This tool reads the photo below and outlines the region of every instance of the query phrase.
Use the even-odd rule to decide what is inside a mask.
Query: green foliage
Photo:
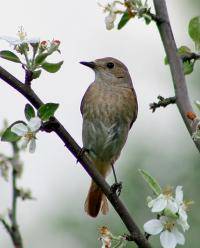
[[[192,73],[194,68],[195,61],[189,60],[185,60],[184,59],[183,64],[184,75],[187,75]],[[178,55],[182,58],[186,57],[191,55],[192,51],[186,46],[182,46],[178,48]],[[169,63],[167,56],[164,59],[164,64],[166,65],[170,64]]]
[[[50,73],[54,73],[58,71],[61,67],[63,63],[63,61],[58,62],[60,63],[52,63],[44,62],[41,67],[45,70]]]
[[[41,53],[36,56],[35,61],[35,65],[39,65],[42,64],[49,55],[49,53],[47,52],[43,53]]]
[[[200,111],[200,102],[199,101],[195,101],[195,104]]]
[[[118,28],[118,30],[122,29],[127,23],[131,18],[130,14],[127,12],[125,12],[122,16],[117,28]]]
[[[26,124],[22,121],[17,121],[15,122],[6,129],[2,135],[1,140],[1,141],[12,142],[16,142],[22,137],[20,137],[14,133],[12,132],[11,131],[12,126],[13,126],[18,123],[21,123]]]
[[[17,63],[21,63],[21,62],[18,56],[12,52],[8,50],[4,50],[0,51],[0,57],[7,60]]]
[[[38,116],[42,119],[40,120],[45,121],[49,120],[50,117],[53,117],[55,112],[59,106],[59,104],[53,103],[49,103],[42,105],[38,110]]]
[[[159,184],[156,180],[157,179],[155,179],[147,172],[145,170],[139,169],[139,171],[142,176],[149,186],[153,191],[156,195],[160,195],[162,192],[161,186]]]
[[[195,16],[197,17],[192,18],[189,23],[188,30],[188,32],[193,41],[194,41],[196,50],[199,51],[200,49],[200,16]]]
[[[32,72],[32,78],[35,79],[39,78],[41,74],[42,70],[36,70]]]
[[[34,109],[30,104],[26,104],[25,107],[24,111],[26,119],[29,121],[31,118],[35,117],[35,113]]]
[[[194,68],[194,62],[192,62],[188,60],[184,62],[183,61],[183,66],[184,74],[187,75],[192,73]]]

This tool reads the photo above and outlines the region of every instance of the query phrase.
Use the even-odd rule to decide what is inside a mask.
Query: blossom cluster
[[[22,137],[21,146],[22,149],[25,149],[29,144],[29,151],[30,153],[34,153],[36,148],[36,134],[40,129],[42,123],[40,118],[38,117],[32,117],[27,124],[25,123],[18,123],[12,126],[11,131],[20,137]]]
[[[187,213],[188,208],[191,203],[183,200],[183,193],[182,186],[177,186],[175,190],[175,197],[171,187],[166,188],[159,196],[154,199],[150,198],[148,201],[148,206],[153,213],[157,213],[157,218],[150,220],[144,224],[144,228],[145,232],[151,235],[155,235],[160,234],[160,241],[163,248],[175,248],[177,244],[184,245],[185,241],[185,238],[182,232],[180,232],[178,228],[181,227],[183,232],[187,231],[190,227],[187,221],[188,218]]]

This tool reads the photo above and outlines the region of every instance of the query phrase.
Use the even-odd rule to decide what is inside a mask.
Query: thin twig
[[[18,172],[16,170],[16,166],[14,163],[12,166],[12,207],[10,215],[11,223],[11,230],[10,234],[14,245],[18,248],[23,248],[22,236],[21,235],[17,221],[17,200],[18,196],[17,181],[17,176]],[[14,162],[15,164],[17,160],[18,162],[19,150],[16,143],[12,143],[13,153],[13,161],[16,161]],[[11,162],[12,164],[12,161]]]
[[[151,112],[155,112],[156,109],[160,107],[164,107],[164,108],[169,105],[171,104],[175,104],[176,102],[176,97],[173,97],[165,98],[161,96],[159,96],[156,98],[160,101],[156,102],[158,103],[154,102],[149,105],[151,110],[153,111]]]
[[[134,241],[138,246],[140,248],[150,248],[151,246],[144,236],[141,232],[138,226],[137,226],[129,212],[123,203],[119,198],[116,193],[112,192],[110,187],[95,167],[92,161],[87,153],[83,153],[80,157],[81,152],[81,148],[75,141],[59,121],[55,118],[53,121],[52,129],[59,137],[63,141],[65,145],[68,149],[79,161],[90,176],[101,189],[107,197],[122,220],[130,233],[130,234]],[[43,103],[40,99],[30,87],[25,84],[21,82],[8,72],[0,66],[0,78],[2,79],[12,87],[22,94],[37,110]],[[48,131],[50,131],[50,126],[48,126]]]
[[[191,136],[196,130],[199,121],[196,117],[195,124],[193,121],[193,126],[191,120],[187,118],[187,112],[194,112],[189,97],[187,87],[183,70],[182,62],[177,52],[177,48],[172,31],[169,19],[165,0],[153,0],[155,8],[156,14],[157,16],[161,16],[166,21],[157,24],[160,34],[165,50],[169,63],[173,81],[175,92],[176,99],[176,103],[187,128]],[[193,140],[193,141],[200,153],[200,140]]]

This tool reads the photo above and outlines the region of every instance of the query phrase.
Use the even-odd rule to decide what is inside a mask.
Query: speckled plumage
[[[130,129],[137,116],[137,101],[136,96],[128,70],[121,62],[113,58],[105,58],[94,61],[95,80],[88,88],[81,102],[81,111],[83,118],[83,126],[82,135],[84,148],[88,149],[93,160],[97,168],[105,178],[108,173],[112,165],[117,159],[126,141]],[[88,208],[92,208],[93,203],[89,202],[87,197],[85,208],[86,212],[95,217],[98,213],[101,206],[101,200],[97,205],[92,213]],[[89,196],[99,189],[93,182],[92,182],[93,191],[90,190]],[[107,63],[113,63],[115,68],[107,68]],[[108,211],[102,211],[105,213]],[[99,196],[98,198],[103,198]]]

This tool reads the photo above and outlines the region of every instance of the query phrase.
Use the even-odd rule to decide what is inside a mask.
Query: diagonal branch
[[[185,77],[183,71],[182,62],[177,53],[177,48],[172,31],[169,18],[165,0],[153,0],[155,8],[156,14],[158,17],[162,17],[163,22],[157,22],[157,24],[160,34],[165,50],[169,63],[173,81],[175,91],[176,101],[177,106],[179,110],[187,128],[191,136],[196,130],[199,120],[197,119],[193,122],[187,117],[187,113],[190,112],[194,113],[189,97]],[[200,140],[193,140],[198,150],[200,151]]]
[[[59,121],[54,117],[51,128],[64,143],[65,145],[70,151],[78,160],[82,165],[86,171],[95,182],[102,190],[109,200],[129,231],[133,241],[137,244],[139,248],[150,248],[151,246],[145,237],[141,232],[123,203],[119,198],[116,193],[113,193],[110,187],[95,167],[88,154],[86,153],[81,154],[81,148],[70,135]],[[21,82],[0,66],[0,78],[2,79],[12,87],[22,94],[37,110],[43,103],[41,100],[30,87],[30,86]],[[49,132],[49,126],[48,129]]]

